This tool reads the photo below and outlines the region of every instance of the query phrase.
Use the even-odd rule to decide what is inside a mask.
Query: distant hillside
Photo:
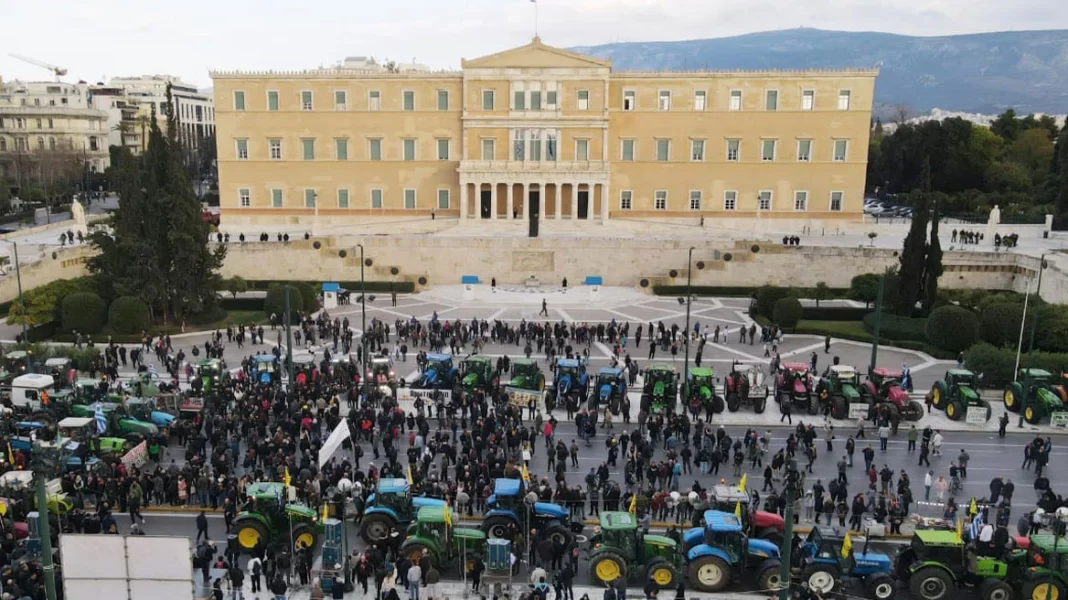
[[[925,113],[933,108],[980,113],[997,113],[1012,106],[1018,113],[1039,112],[1061,114],[1068,112],[1068,30],[1001,32],[941,37],[916,37],[874,32],[842,32],[802,28],[712,39],[677,42],[636,42],[572,48],[577,52],[612,59],[615,70],[638,70],[863,68],[880,67],[881,73],[876,84],[876,102],[879,113],[897,104],[905,104],[912,113]]]

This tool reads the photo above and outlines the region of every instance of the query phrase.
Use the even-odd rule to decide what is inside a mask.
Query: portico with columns
[[[544,174],[533,176],[520,173],[498,173],[483,171],[465,172],[461,167],[460,178],[460,219],[493,221],[502,220],[527,220],[536,213],[541,221],[558,220],[582,220],[606,222],[608,218],[609,179],[607,173],[599,174],[586,173],[582,176],[545,178]]]

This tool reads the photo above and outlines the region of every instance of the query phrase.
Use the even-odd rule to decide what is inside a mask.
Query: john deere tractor
[[[545,377],[540,368],[537,362],[529,359],[516,359],[511,362],[511,379],[508,385],[514,387],[524,390],[542,392],[545,388]]]
[[[638,528],[635,516],[628,512],[612,512],[600,513],[600,532],[591,537],[589,559],[592,580],[603,585],[611,584],[618,579],[643,582],[651,579],[662,589],[669,590],[675,588],[683,566],[682,555],[678,543],[671,538],[657,535],[645,534]]]
[[[820,379],[816,388],[817,398],[810,402],[810,413],[813,405],[817,407],[830,403],[832,419],[847,419],[850,411],[850,405],[864,403],[860,391],[859,375],[853,367],[844,365],[833,365],[826,376]]]
[[[207,359],[199,362],[198,367],[199,375],[201,379],[202,394],[210,394],[229,379],[229,373],[224,367],[221,359]]]
[[[991,416],[991,408],[988,402],[980,398],[979,393],[978,380],[975,374],[965,369],[952,369],[947,371],[943,379],[935,382],[931,390],[932,403],[934,407],[945,411],[947,417],[953,420],[960,420],[965,418],[969,408],[974,407],[985,407],[985,420],[989,420]]]
[[[406,538],[400,547],[400,554],[409,558],[413,564],[418,564],[424,554],[428,556],[432,566],[439,570],[444,570],[454,563],[459,563],[459,568],[466,571],[477,557],[482,555],[486,544],[486,535],[481,530],[453,526],[457,518],[447,505],[423,507],[419,510],[413,523],[408,529]]]
[[[887,368],[876,368],[871,371],[868,378],[860,387],[862,398],[866,399],[872,408],[872,417],[880,404],[890,404],[891,415],[896,412],[903,419],[907,421],[918,421],[924,414],[923,404],[911,399],[907,391],[901,387],[903,372]]]
[[[303,504],[287,502],[285,485],[277,482],[259,482],[248,487],[246,491],[247,500],[241,511],[236,517],[233,530],[236,536],[238,546],[243,552],[258,554],[270,546],[280,546],[289,545],[291,539],[297,548],[314,548],[323,529],[316,510]]]
[[[678,394],[678,375],[673,367],[663,364],[652,364],[645,371],[641,402],[641,410],[649,414],[673,414],[676,409]]]
[[[617,368],[601,368],[598,373],[596,384],[597,393],[596,395],[597,403],[594,408],[604,405],[615,415],[619,415],[622,402],[627,394],[627,382],[621,370]],[[594,403],[591,397],[591,405]]]
[[[148,437],[159,436],[159,428],[151,422],[140,420],[131,416],[121,404],[106,402],[86,405],[72,405],[70,412],[73,417],[94,418],[97,405],[101,406],[107,421],[108,431],[112,436],[123,437],[129,434],[134,433]]]
[[[1023,412],[1024,419],[1029,423],[1036,424],[1052,412],[1064,410],[1068,399],[1068,389],[1064,385],[1052,385],[1053,375],[1047,371],[1039,369],[1020,369],[1019,376],[1016,381],[1006,386],[1003,396],[1003,401],[1006,409],[1013,412]]]
[[[779,545],[766,540],[750,539],[745,535],[741,521],[735,514],[723,511],[707,510],[703,516],[703,526],[687,530],[683,536],[687,565],[687,574],[690,584],[700,591],[708,593],[721,592],[733,581],[741,579],[742,574],[748,571],[755,575],[757,590],[773,590],[781,586]]]
[[[424,371],[412,384],[412,388],[427,389],[452,389],[458,373],[452,362],[452,355],[429,353],[426,356],[426,362]]]
[[[379,479],[376,492],[368,496],[360,526],[360,536],[368,543],[374,543],[387,539],[392,531],[404,531],[420,509],[429,506],[441,506],[445,504],[443,500],[425,497],[412,497],[407,480],[402,478],[388,479]]]
[[[471,392],[477,389],[488,390],[495,389],[500,381],[496,373],[496,369],[492,358],[484,355],[472,355],[462,360],[460,364],[462,385],[465,391]]]
[[[965,587],[977,588],[982,600],[1012,600],[1016,593],[1008,580],[1011,574],[1013,579],[1023,576],[1027,553],[1023,550],[1017,550],[995,557],[978,555],[974,545],[966,544],[954,531],[936,530],[916,530],[909,546],[901,551],[895,559],[895,574],[899,581],[908,585],[911,599],[920,600],[946,600],[954,595],[952,591]]]
[[[704,408],[706,412],[717,413],[723,412],[725,405],[724,398],[716,395],[715,378],[711,368],[691,368],[689,373],[688,392],[687,401],[692,411]]]

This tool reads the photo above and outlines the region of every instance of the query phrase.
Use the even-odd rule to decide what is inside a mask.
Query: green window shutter
[[[278,92],[274,91],[270,91],[268,94],[268,111],[279,111],[279,103]]]
[[[302,139],[303,155],[303,160],[314,160],[314,139]]]
[[[244,111],[246,107],[245,104],[245,96],[243,91],[234,91],[234,107],[236,111]]]
[[[347,143],[347,139],[336,139],[337,149],[337,160],[343,161],[348,160]]]
[[[348,189],[338,189],[338,208],[349,208],[349,193]]]
[[[272,189],[272,207],[277,208],[281,208],[283,205],[283,201],[282,190],[278,189]]]
[[[446,189],[438,190],[438,202],[437,209],[449,209],[450,195],[450,191]]]

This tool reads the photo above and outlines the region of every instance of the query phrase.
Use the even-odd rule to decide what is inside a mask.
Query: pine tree
[[[931,224],[930,233],[930,241],[927,246],[927,250],[925,262],[924,283],[923,294],[924,292],[923,306],[924,314],[929,314],[932,309],[937,298],[938,280],[943,273],[942,254],[938,232],[940,216],[939,211],[939,194],[935,194],[933,199],[930,220]]]
[[[922,295],[926,259],[927,229],[929,217],[929,199],[925,189],[930,189],[930,160],[925,160],[921,180],[921,189],[913,190],[909,195],[910,201],[913,211],[911,226],[904,243],[903,250],[901,254],[898,281],[898,302],[896,312],[900,315],[909,316]]]

